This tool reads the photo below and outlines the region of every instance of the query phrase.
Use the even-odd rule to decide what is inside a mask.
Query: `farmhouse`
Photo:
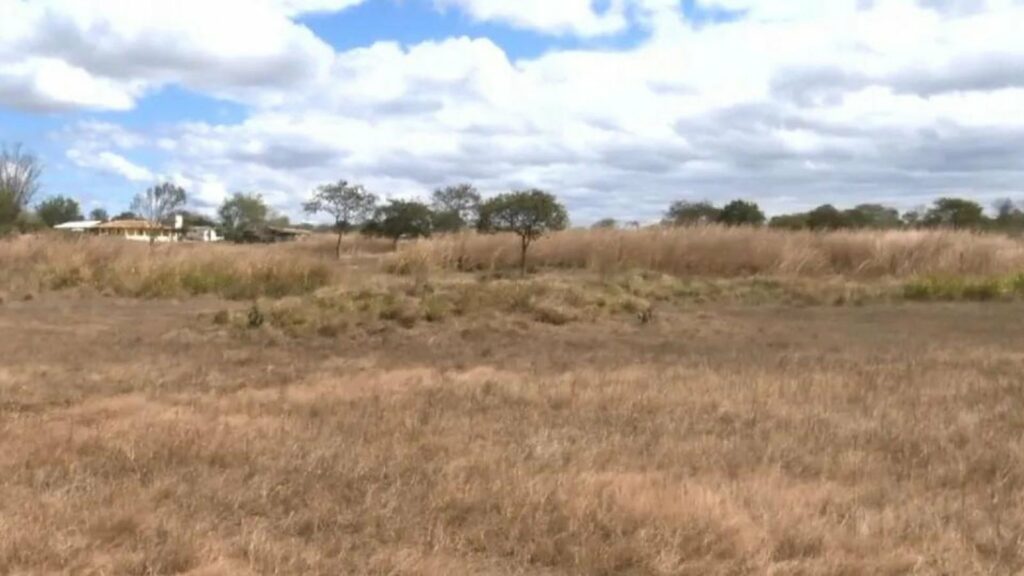
[[[183,230],[180,225],[173,227],[157,224],[144,220],[115,220],[100,224],[90,229],[94,233],[101,236],[111,236],[122,237],[128,240],[151,242],[179,242],[183,237]]]

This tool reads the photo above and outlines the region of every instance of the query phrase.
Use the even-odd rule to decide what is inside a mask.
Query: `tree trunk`
[[[342,246],[343,232],[339,230],[337,242],[336,247],[336,257],[339,261],[341,258],[341,250]]]
[[[529,244],[529,239],[525,236],[521,236],[521,254],[520,267],[521,277],[525,279],[527,267],[527,252]]]

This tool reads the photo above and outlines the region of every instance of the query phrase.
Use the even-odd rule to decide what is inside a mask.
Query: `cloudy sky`
[[[260,192],[273,205],[293,215],[313,186],[340,178],[359,182],[385,197],[424,197],[436,187],[467,180],[488,194],[521,187],[543,187],[565,199],[577,224],[607,216],[654,220],[673,199],[754,199],[770,213],[805,209],[828,201],[842,207],[871,200],[909,208],[949,194],[972,196],[987,205],[995,198],[1024,195],[1024,0],[136,0],[0,0],[0,141],[23,142],[46,162],[45,193],[76,196],[86,208],[124,209],[135,192],[166,178],[186,186],[197,208],[211,208],[233,191]]]

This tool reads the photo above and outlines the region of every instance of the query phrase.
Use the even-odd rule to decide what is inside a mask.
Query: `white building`
[[[63,231],[81,233],[91,230],[103,223],[100,221],[91,220],[89,221],[76,221],[64,223],[54,226],[54,229]]]

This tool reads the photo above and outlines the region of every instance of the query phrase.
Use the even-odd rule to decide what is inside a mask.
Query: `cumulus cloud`
[[[545,186],[565,197],[580,223],[611,214],[652,220],[673,199],[756,198],[770,211],[803,209],[820,202],[886,201],[906,208],[937,194],[968,193],[983,197],[1024,193],[1024,157],[1020,157],[1024,120],[1019,103],[1024,100],[1024,47],[1018,37],[1024,25],[1024,5],[1015,0],[791,0],[700,0],[700,4],[735,14],[731,20],[709,24],[690,23],[676,0],[625,0],[597,5],[586,0],[544,3],[437,0],[439,6],[464,11],[469,17],[557,34],[600,36],[642,25],[649,37],[632,48],[551,50],[536,58],[512,59],[498,43],[486,38],[449,38],[405,46],[387,41],[337,53],[291,18],[305,11],[344,9],[355,0],[267,1],[253,5],[260,33],[249,40],[204,20],[191,29],[173,17],[164,23],[148,16],[39,16],[38,27],[69,32],[42,42],[36,29],[13,29],[10,39],[103,83],[68,96],[33,79],[39,68],[23,58],[0,73],[0,100],[46,107],[129,105],[157,85],[173,83],[249,104],[245,119],[237,123],[196,122],[166,127],[136,145],[161,151],[159,165],[142,169],[192,184],[201,203],[213,205],[230,190],[260,191],[280,208],[293,208],[316,184],[341,178],[359,181],[383,195],[425,195],[432,187],[469,179],[489,193],[522,186]],[[116,171],[117,160],[106,154],[127,155],[94,131],[74,138],[102,143],[73,149],[93,152],[95,168]],[[89,48],[83,42],[96,27],[113,29],[107,44]],[[126,50],[133,55],[123,66],[114,56]],[[121,165],[122,175],[143,176]],[[164,51],[179,44],[191,49]]]
[[[625,0],[611,0],[604,10],[598,10],[593,0],[562,0],[555,2],[548,0],[518,0],[511,2],[504,0],[434,0],[434,5],[440,8],[458,7],[475,19],[481,21],[502,21],[518,27],[554,34],[571,34],[583,36],[596,36],[622,32],[627,26],[627,18],[625,12]]]

